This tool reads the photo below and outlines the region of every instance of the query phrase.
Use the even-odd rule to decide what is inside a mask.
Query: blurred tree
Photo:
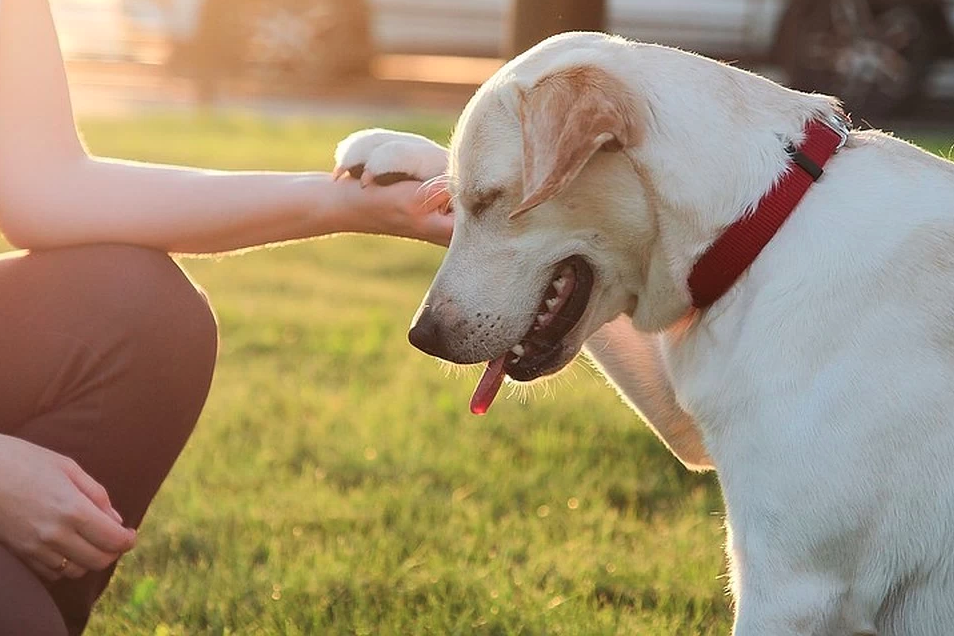
[[[513,0],[511,9],[507,42],[508,50],[503,53],[509,57],[517,55],[549,36],[566,31],[579,30],[599,31],[605,29],[606,7],[606,0]]]
[[[170,66],[176,71],[193,78],[200,102],[209,102],[214,98],[218,84],[225,79],[239,77],[256,77],[273,89],[278,88],[306,91],[367,74],[372,53],[369,26],[370,21],[367,0],[200,0],[195,31],[174,49]]]
[[[204,104],[213,101],[216,92],[217,84],[223,77],[235,75],[240,71],[246,52],[246,43],[241,16],[242,12],[234,9],[231,0],[206,0],[201,3],[195,33],[182,52],[188,60],[184,63],[189,67],[194,79],[199,101]]]

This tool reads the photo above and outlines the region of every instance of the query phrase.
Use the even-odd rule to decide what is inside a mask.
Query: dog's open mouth
[[[474,392],[470,406],[472,412],[476,414],[486,413],[499,390],[506,375],[518,381],[528,381],[557,370],[554,366],[563,354],[562,341],[573,330],[584,314],[591,294],[594,278],[592,269],[581,256],[572,256],[558,263],[554,269],[554,274],[542,296],[533,325],[517,344],[504,354],[490,361]]]

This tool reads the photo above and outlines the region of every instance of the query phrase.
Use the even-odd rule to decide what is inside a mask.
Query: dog
[[[408,334],[412,344],[432,355],[457,363],[489,362],[470,406],[485,412],[505,376],[524,382],[558,372],[584,348],[622,395],[683,463],[696,470],[716,469],[725,503],[728,558],[737,636],[835,635],[942,636],[954,630],[954,165],[882,132],[852,130],[832,97],[793,91],[760,76],[687,52],[591,32],[551,37],[505,65],[477,91],[461,114],[449,151],[428,140],[390,131],[361,131],[342,141],[336,153],[337,175],[362,173],[362,179],[401,175],[425,181],[445,172],[455,215],[453,240]]]

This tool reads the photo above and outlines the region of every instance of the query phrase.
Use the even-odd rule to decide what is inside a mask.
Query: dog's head
[[[602,325],[623,312],[634,313],[651,278],[654,296],[669,296],[656,303],[673,321],[688,305],[688,294],[670,283],[665,263],[655,263],[650,248],[657,236],[656,196],[650,181],[630,152],[644,143],[649,115],[645,101],[594,57],[561,50],[559,40],[548,50],[538,48],[510,63],[478,91],[462,115],[451,148],[450,180],[456,218],[452,244],[408,335],[412,343],[425,352],[456,363],[493,362],[483,400],[485,409],[504,374],[525,382],[560,370],[578,354],[585,340]]]

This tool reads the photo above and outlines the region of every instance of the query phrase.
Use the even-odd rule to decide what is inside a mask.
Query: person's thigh
[[[32,636],[66,636],[68,632],[60,613],[50,593],[33,573],[18,559],[0,545],[0,635],[28,634]]]
[[[216,353],[216,325],[205,298],[167,255],[147,249],[116,246],[92,246],[26,254],[20,253],[0,258],[0,433],[14,435],[70,457],[103,486],[128,527],[138,527],[147,508],[192,431],[207,395]],[[107,583],[113,569],[76,580],[65,579],[49,587],[71,633],[79,633],[85,624],[91,607]]]

